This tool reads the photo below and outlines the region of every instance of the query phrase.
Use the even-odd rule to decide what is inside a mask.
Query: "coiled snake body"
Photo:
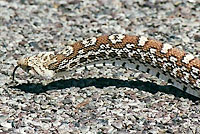
[[[200,60],[196,58],[191,54],[178,49],[174,48],[170,45],[166,43],[162,44],[161,42],[142,36],[132,36],[120,34],[111,34],[113,35],[108,35],[96,37],[92,37],[76,43],[72,45],[68,46],[63,50],[59,52],[42,52],[32,56],[22,58],[18,60],[17,65],[13,72],[13,78],[17,68],[20,67],[27,72],[33,75],[38,75],[46,78],[50,78],[55,77],[61,75],[65,75],[68,71],[68,75],[72,70],[82,69],[93,66],[121,66],[132,69],[136,69],[153,75],[168,82],[172,83],[172,85],[192,95],[200,98]]]

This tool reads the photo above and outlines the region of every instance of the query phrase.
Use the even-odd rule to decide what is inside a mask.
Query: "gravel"
[[[143,35],[166,42],[192,53],[200,58],[200,0],[190,0],[186,1],[180,0],[164,0],[160,1],[152,0],[99,0],[95,1],[89,0],[42,0],[1,0],[0,3],[0,133],[20,134],[33,133],[39,134],[52,133],[66,134],[67,133],[97,134],[106,133],[121,134],[134,133],[140,134],[175,133],[196,134],[200,133],[200,104],[198,99],[184,94],[180,91],[154,77],[139,72],[118,67],[114,68],[93,68],[80,73],[75,73],[65,78],[56,79],[49,82],[42,79],[32,77],[20,69],[16,71],[17,76],[15,80],[19,83],[12,83],[12,71],[16,65],[16,61],[23,55],[35,53],[43,51],[60,51],[67,45],[87,37],[96,36],[105,34],[118,33],[137,35]]]

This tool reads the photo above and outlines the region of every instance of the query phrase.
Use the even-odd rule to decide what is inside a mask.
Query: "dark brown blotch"
[[[180,69],[178,70],[177,71],[177,75],[175,75],[179,78],[183,78],[183,74]]]
[[[189,79],[189,80],[191,84],[195,84],[196,82],[196,81],[190,74]]]
[[[97,57],[94,55],[89,55],[88,58],[89,60],[93,60]]]
[[[128,56],[129,55],[125,52],[122,52],[121,54],[121,58],[127,58]]]
[[[132,57],[137,60],[138,60],[142,57],[138,54],[133,54],[133,56]]]
[[[81,58],[80,59],[80,63],[86,62],[87,60],[88,59],[83,57]]]
[[[171,66],[167,66],[166,69],[168,72],[172,72],[173,68]]]
[[[77,62],[72,62],[70,65],[71,68],[77,65]]]
[[[104,52],[99,52],[101,53],[97,54],[97,57],[101,58],[105,58],[106,57],[106,53]]]
[[[157,61],[157,66],[161,68],[163,67],[163,63],[159,61]]]
[[[46,61],[48,57],[49,56],[45,56],[44,59],[44,61]]]
[[[109,57],[113,58],[117,57],[117,53],[113,52],[111,52],[110,54],[109,52]]]
[[[147,63],[151,63],[152,61],[150,57],[148,56],[145,57],[145,62]]]

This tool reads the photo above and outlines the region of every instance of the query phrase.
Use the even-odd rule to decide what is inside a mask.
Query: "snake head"
[[[54,52],[42,52],[35,55],[21,58],[17,61],[17,66],[14,68],[13,73],[13,81],[14,79],[16,70],[20,67],[22,69],[26,72],[34,76],[45,77],[43,78],[49,79],[53,77],[55,73],[54,71],[49,69],[48,66],[53,62],[55,62],[55,58],[53,58],[54,56]]]

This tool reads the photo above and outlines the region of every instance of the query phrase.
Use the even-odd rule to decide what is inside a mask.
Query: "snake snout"
[[[12,75],[12,80],[14,81],[15,74],[16,70],[20,67],[21,68],[25,71],[27,72],[32,68],[30,67],[29,67],[27,62],[27,58],[22,58],[17,61],[17,65],[14,69]]]

